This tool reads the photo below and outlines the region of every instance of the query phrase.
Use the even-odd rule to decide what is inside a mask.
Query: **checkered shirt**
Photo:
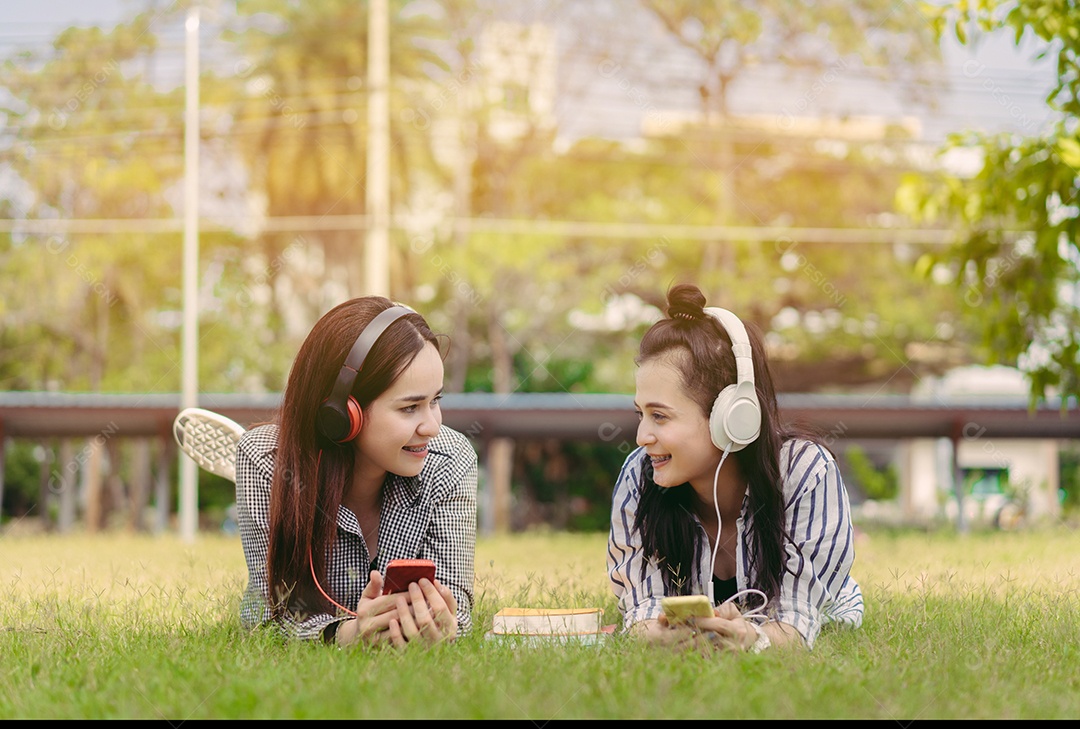
[[[394,558],[426,558],[436,562],[436,578],[450,589],[456,598],[459,635],[469,631],[474,600],[474,565],[477,516],[477,455],[466,436],[444,425],[437,436],[429,442],[429,451],[420,474],[410,478],[388,473],[385,481],[379,531],[379,553],[375,559],[375,568],[384,573],[387,563]],[[245,432],[238,445],[236,465],[237,517],[242,546],[248,569],[248,584],[240,609],[241,622],[247,629],[271,622],[268,597],[267,572],[270,498],[278,431],[277,425],[262,425]],[[335,602],[354,610],[368,581],[371,562],[356,516],[344,505],[337,514],[337,535],[333,552],[328,561],[328,585],[321,586]],[[328,625],[350,618],[348,614],[322,613],[299,619],[288,615],[278,623],[287,637],[310,640],[321,639]]]

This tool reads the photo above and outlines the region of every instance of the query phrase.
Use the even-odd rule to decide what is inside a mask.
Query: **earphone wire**
[[[722,527],[718,499],[718,478],[721,468],[731,451],[731,443],[727,443],[714,475],[713,494],[714,507],[717,520],[717,533],[710,563],[710,571],[707,583],[707,592],[710,604],[715,605],[715,594],[713,577],[715,573],[715,562],[719,547]],[[765,623],[768,617],[763,614],[767,601],[767,596],[760,590],[753,588],[748,588],[737,592],[725,601],[725,604],[733,601],[740,597],[755,593],[763,599],[761,605],[743,613],[743,619],[755,619]]]
[[[713,499],[717,522],[717,533],[710,563],[709,577],[707,581],[707,592],[710,604],[715,605],[715,595],[713,579],[715,572],[715,563],[720,542],[721,528],[721,517],[718,502],[718,476],[723,464],[732,450],[730,441],[726,446],[714,474],[713,493]]]
[[[309,547],[309,563],[313,580],[317,588],[320,592],[329,602],[349,615],[354,617],[358,617],[357,613],[339,604],[324,591],[317,578],[315,573],[310,546]]]
[[[315,585],[319,591],[329,602],[349,615],[354,617],[358,617],[357,613],[352,611],[336,602],[322,587],[316,575],[313,563],[313,559],[311,549],[311,545],[309,544],[308,552],[311,574]],[[323,451],[320,449],[317,461],[315,477],[317,481]]]

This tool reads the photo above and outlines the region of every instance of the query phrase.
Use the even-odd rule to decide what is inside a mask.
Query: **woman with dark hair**
[[[710,643],[738,651],[788,644],[812,647],[824,624],[862,625],[863,594],[850,573],[855,554],[848,496],[832,453],[812,435],[783,425],[761,337],[729,311],[705,307],[705,297],[695,285],[681,284],[669,290],[667,316],[654,324],[643,336],[636,361],[637,449],[627,456],[614,489],[607,559],[609,577],[623,617],[623,629],[659,643],[675,645]],[[662,610],[663,597],[705,593],[713,607],[713,617],[694,618],[687,626],[670,623]]]
[[[467,437],[443,425],[440,407],[444,370],[437,337],[418,313],[382,297],[370,296],[343,302],[321,317],[303,342],[294,360],[275,421],[248,430],[239,441],[236,467],[237,519],[250,579],[240,611],[245,628],[274,623],[289,637],[338,643],[403,646],[415,640],[429,645],[454,638],[471,627],[476,527],[477,456]],[[394,559],[430,559],[436,564],[436,580],[421,579],[397,594],[382,595],[387,562]]]

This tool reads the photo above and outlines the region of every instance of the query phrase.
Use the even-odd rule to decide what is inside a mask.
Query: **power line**
[[[1053,85],[1053,79],[1039,77],[1047,71],[1026,71],[1004,68],[994,69],[981,64],[977,75],[956,75],[955,70],[946,65],[937,70],[933,78],[912,78],[902,80],[885,76],[876,67],[846,68],[834,74],[844,81],[833,81],[834,86],[849,82],[869,81],[897,90],[905,88],[916,88],[953,93],[980,90],[989,82],[999,89],[1015,95],[1042,96],[1049,92]],[[670,91],[696,91],[704,69],[698,64],[669,59],[660,59],[647,70],[652,76],[634,76],[640,69],[628,64],[619,76],[599,77],[605,80],[626,80],[651,90]],[[758,86],[765,84],[788,89],[813,82],[824,73],[833,73],[833,69],[803,69],[778,65],[756,67],[742,74],[735,82],[736,91],[740,83]],[[180,73],[168,64],[172,59],[153,56],[155,73]],[[40,71],[37,75],[44,81],[53,78],[70,79],[70,73],[57,71]],[[234,56],[222,56],[220,63],[239,63],[245,60],[242,55]],[[318,86],[324,81],[317,79],[308,79],[292,86]],[[1046,83],[1045,91],[1038,89],[1032,82]],[[129,59],[124,63],[141,63],[143,58]],[[787,76],[792,78],[768,78],[775,74]],[[349,78],[339,78],[343,85],[349,83]],[[432,83],[438,87],[439,81],[432,78]],[[454,79],[451,72],[446,81]],[[662,72],[667,76],[656,78]]]
[[[264,88],[223,102],[202,105],[204,117],[208,111],[227,113],[261,99],[274,106],[293,105],[303,108],[314,102],[340,101],[346,99],[355,99],[366,104],[367,91],[362,87],[339,92],[337,85],[324,86],[321,93],[282,93],[271,84]],[[102,108],[64,112],[68,118],[83,116],[107,116],[129,114],[135,115],[140,112],[167,112],[178,113],[181,107],[177,102],[147,106]],[[628,92],[607,88],[611,84],[600,84],[600,88],[589,93],[589,102],[593,105],[607,101],[618,101],[622,105],[634,105],[633,101],[627,101]],[[397,95],[412,102],[423,104],[441,100],[440,87],[436,85],[426,95],[423,89],[394,89]],[[998,86],[994,88],[994,93],[1019,98],[1026,97],[1044,99],[1046,94],[1033,88],[1028,83],[1021,92],[1011,92]],[[9,124],[4,128],[11,129],[33,128],[27,124]],[[955,90],[957,96],[973,93],[974,89]],[[668,86],[664,96],[680,89]],[[64,100],[55,107],[63,111]],[[681,111],[676,106],[663,111]],[[776,83],[776,89],[784,88],[782,84]],[[763,92],[761,96],[767,98],[772,96]],[[943,113],[947,116],[951,112],[938,112],[938,117]],[[343,83],[348,88],[349,80]],[[653,103],[649,101],[649,106],[656,107]]]
[[[777,226],[723,226],[641,223],[627,223],[474,217],[451,217],[432,226],[438,233],[493,233],[521,236],[550,236],[625,239],[681,239],[722,242],[772,242],[788,239],[797,243],[871,244],[907,243],[912,244],[947,245],[957,241],[956,231],[943,229],[881,228],[820,228]],[[175,218],[113,219],[83,219],[51,220],[31,219],[0,219],[0,231],[47,235],[63,233],[82,234],[137,233],[163,234],[181,232],[182,220]],[[365,230],[368,224],[368,216],[356,215],[287,216],[268,217],[259,221],[260,233],[284,232]],[[231,219],[226,215],[200,221],[200,230],[207,232],[230,232],[243,223],[250,221],[250,216],[235,215],[236,226],[226,225],[219,221]],[[416,233],[416,227],[391,218],[390,228],[399,232]]]
[[[144,142],[160,144],[163,151],[178,148],[180,127],[162,129],[132,130],[80,134],[76,131],[50,134],[46,137],[26,139],[13,135],[7,138],[8,148],[0,147],[0,153],[41,154],[62,158],[91,157],[97,156],[85,145],[114,143],[130,150]],[[767,144],[780,147],[800,149],[823,143],[843,144],[854,150],[887,148],[910,152],[921,149],[932,153],[939,149],[945,139],[913,137],[881,138],[852,138],[839,136],[783,134],[763,129],[714,129],[698,127],[696,132],[713,134],[716,142],[723,140],[745,143]],[[303,114],[289,114],[247,120],[222,133],[204,130],[200,138],[206,143],[258,136],[272,130],[279,139],[284,135],[305,136],[313,129],[338,130],[344,135],[353,135],[353,142],[360,142],[359,126],[342,120],[341,115],[355,109],[345,109]],[[460,144],[463,138],[451,131],[428,132],[410,129],[410,125],[400,125],[395,129],[398,135],[428,140],[434,144]],[[341,138],[325,137],[319,140],[325,146],[334,146]],[[641,138],[662,142],[664,135],[653,135]],[[633,161],[657,155],[636,153]],[[708,148],[686,146],[687,149],[707,152]],[[953,131],[981,131],[970,127],[962,127]],[[628,159],[611,159],[612,164],[632,161]],[[807,159],[819,159],[808,155],[801,155]],[[4,141],[4,134],[0,131],[0,141]],[[561,158],[565,154],[553,154]],[[594,157],[597,162],[605,161]]]

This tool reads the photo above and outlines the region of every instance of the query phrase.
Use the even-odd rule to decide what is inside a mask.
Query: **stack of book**
[[[599,608],[548,608],[504,607],[494,615],[491,630],[486,634],[489,640],[513,644],[535,644],[554,643],[600,645],[613,632],[614,626],[602,626],[603,609]]]

